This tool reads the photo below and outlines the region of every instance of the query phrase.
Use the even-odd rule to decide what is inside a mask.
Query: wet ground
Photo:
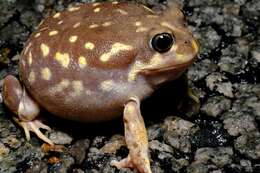
[[[200,54],[196,62],[189,69],[184,77],[163,87],[150,98],[143,102],[142,109],[148,131],[152,171],[156,173],[164,172],[169,173],[175,172],[186,173],[260,173],[260,86],[259,82],[260,70],[260,1],[256,0],[183,0],[181,3],[190,28],[198,39],[201,46]],[[0,99],[0,173],[19,172],[33,173],[38,172],[62,173],[69,172],[77,173],[90,172],[104,172],[108,173],[117,172],[134,172],[128,169],[117,170],[109,164],[111,160],[125,157],[128,151],[124,144],[123,125],[120,120],[99,125],[89,125],[74,123],[47,116],[46,120],[53,130],[45,133],[48,137],[56,141],[59,145],[55,148],[50,148],[39,140],[33,135],[31,141],[26,141],[22,129],[18,127],[10,117],[10,113],[3,105],[1,96]],[[76,3],[71,1],[39,0],[0,0],[0,80],[8,74],[18,75],[17,67],[18,55],[29,35],[43,18]],[[200,101],[200,106],[191,98],[181,99],[186,92],[187,80],[189,86]],[[159,7],[163,2],[158,2],[154,0],[141,1],[152,7]],[[88,2],[88,0],[83,0],[80,2]]]

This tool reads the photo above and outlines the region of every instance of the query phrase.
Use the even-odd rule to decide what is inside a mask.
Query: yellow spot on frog
[[[80,7],[71,7],[67,10],[71,12],[73,11],[76,11],[80,9]]]
[[[29,74],[28,80],[31,84],[32,83],[34,82],[36,77],[35,76],[35,72],[33,71],[32,70]]]
[[[141,70],[142,69],[145,67],[145,64],[139,61],[136,61],[131,68],[128,74],[128,81],[131,82],[136,80],[137,76],[137,75]]]
[[[52,74],[51,73],[50,69],[46,67],[41,70],[41,75],[44,80],[50,80]]]
[[[136,23],[135,21],[135,26],[141,26],[143,24],[139,21],[137,21]]]
[[[118,1],[113,1],[112,4],[114,5],[118,4]]]
[[[148,28],[144,27],[140,27],[136,29],[136,32],[143,32],[148,31]]]
[[[82,81],[74,80],[76,81],[72,81],[72,86],[74,90],[71,94],[71,96],[75,96],[73,97],[78,96],[79,96],[83,90],[84,89]]]
[[[29,67],[32,63],[32,54],[30,50],[28,58],[28,61]]]
[[[104,91],[109,91],[113,89],[114,85],[114,81],[112,80],[106,80],[100,83],[100,87],[99,88]]]
[[[95,8],[94,11],[96,13],[100,12],[101,9],[99,8]]]
[[[58,51],[55,55],[55,57],[54,57],[64,68],[68,68],[68,66],[70,62],[70,58],[68,53],[63,53],[63,54],[59,52]]]
[[[44,57],[46,57],[49,53],[49,47],[45,44],[43,42],[40,46],[40,48]]]
[[[128,51],[133,49],[134,48],[130,45],[128,45],[117,42],[118,43],[113,44],[111,50],[109,52],[105,53],[100,56],[100,60],[103,62],[107,62],[112,56],[120,52],[121,51]]]
[[[63,23],[63,20],[60,20],[58,23],[59,25]]]
[[[91,6],[95,7],[101,4],[102,3],[96,2],[98,3],[93,3],[93,5]]]
[[[80,68],[84,68],[87,64],[86,58],[84,56],[80,56],[78,60],[78,63]]]
[[[58,13],[57,13],[52,17],[55,18],[59,18],[61,14],[60,13],[59,11]]]
[[[62,81],[49,89],[50,92],[53,93],[61,92],[70,85],[70,81],[67,79],[62,79]]]
[[[78,38],[78,36],[74,35],[72,36],[70,36],[69,41],[72,43],[76,42]]]
[[[86,49],[90,49],[90,50],[94,49],[95,45],[94,44],[90,42],[86,42],[84,46]]]
[[[58,33],[58,31],[56,30],[51,31],[49,32],[49,36],[57,35]]]
[[[100,25],[94,24],[92,24],[88,27],[92,29],[92,28],[96,28]]]
[[[129,15],[127,14],[129,13],[124,10],[120,9],[116,9],[116,11],[123,15]]]
[[[80,26],[80,22],[78,22],[74,24],[73,27],[74,28],[76,28]]]
[[[113,23],[111,22],[105,22],[101,25],[105,27],[112,25],[111,24]]]
[[[40,36],[42,34],[40,32],[36,34],[35,35],[34,37],[36,38]]]

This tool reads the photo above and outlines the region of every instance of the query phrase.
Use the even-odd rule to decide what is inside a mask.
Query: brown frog
[[[75,6],[46,18],[29,38],[21,55],[19,66],[21,83],[13,76],[9,75],[4,79],[3,92],[4,102],[9,109],[16,114],[15,119],[24,130],[29,141],[31,131],[44,141],[52,145],[53,141],[49,140],[39,129],[41,128],[49,130],[50,128],[42,123],[37,119],[41,107],[57,116],[68,119],[87,122],[98,122],[110,120],[119,117],[123,114],[125,130],[125,138],[129,151],[128,157],[118,162],[113,160],[112,164],[118,168],[131,167],[143,173],[151,173],[148,155],[148,142],[146,129],[140,111],[140,101],[149,96],[163,83],[178,78],[194,60],[198,50],[197,42],[186,27],[183,14],[176,5],[170,5],[166,10],[156,12],[140,4],[130,3],[108,2],[104,3],[92,3]]]

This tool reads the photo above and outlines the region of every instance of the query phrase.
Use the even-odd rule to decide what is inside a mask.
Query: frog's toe
[[[19,121],[18,119],[14,120],[23,128],[26,136],[27,141],[28,140],[30,140],[30,131],[36,134],[37,136],[38,137],[45,142],[51,145],[54,145],[54,143],[41,132],[40,129],[50,130],[52,129],[48,126],[44,124],[40,121],[39,120],[25,121]]]
[[[120,161],[112,160],[110,164],[112,165],[110,166],[114,166],[118,169],[124,168],[128,167],[126,168],[133,168],[133,165],[129,157],[127,157],[125,158]]]
[[[115,166],[117,169],[126,168],[130,168],[135,169],[142,173],[152,173],[150,167],[149,161],[148,158],[146,160],[148,161],[145,163],[139,164],[137,164],[142,162],[143,161],[138,161],[138,158],[131,158],[129,154],[128,157],[125,158],[120,161],[116,161],[116,160],[111,161],[111,166]],[[134,160],[131,159],[136,159]]]

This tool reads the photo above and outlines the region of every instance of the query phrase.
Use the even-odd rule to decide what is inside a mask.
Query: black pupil
[[[164,52],[168,51],[171,47],[173,43],[174,39],[173,41],[173,36],[171,34],[167,33],[163,33],[155,35],[153,39],[152,40],[152,45],[155,50],[159,52]]]

